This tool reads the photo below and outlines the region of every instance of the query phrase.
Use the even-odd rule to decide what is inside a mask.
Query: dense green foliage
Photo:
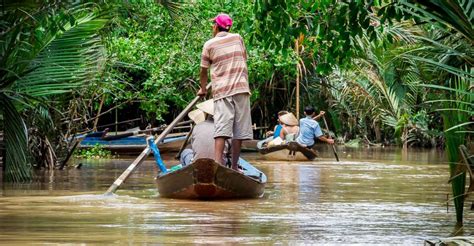
[[[216,4],[209,2],[191,5],[180,5],[180,17],[171,17],[167,10],[161,6],[147,3],[139,3],[127,6],[111,27],[111,32],[107,43],[108,49],[117,63],[112,73],[115,83],[111,83],[112,89],[120,88],[114,96],[114,100],[141,100],[140,107],[147,112],[150,117],[160,118],[171,110],[170,105],[184,106],[189,99],[194,96],[198,88],[197,82],[202,46],[212,36],[210,19],[218,12],[229,12],[235,19],[233,31],[240,33],[244,38],[249,54],[249,74],[252,85],[253,101],[258,109],[266,109],[265,104],[260,94],[272,94],[272,100],[281,100],[279,105],[289,108],[291,97],[285,93],[277,97],[274,89],[267,87],[280,86],[281,80],[287,85],[281,90],[287,90],[294,74],[296,58],[264,48],[264,42],[252,38],[252,21],[253,17],[251,1],[223,1]],[[271,77],[280,83],[273,86]],[[267,117],[274,112],[266,112]]]

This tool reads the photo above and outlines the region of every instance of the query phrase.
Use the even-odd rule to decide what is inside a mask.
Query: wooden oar
[[[179,160],[180,158],[180,156],[182,152],[185,148],[188,142],[190,137],[192,134],[194,128],[194,124],[192,124],[190,130],[187,134],[185,139],[183,143],[175,157],[175,159]]]
[[[131,174],[135,168],[143,162],[149,154],[151,149],[148,145],[141,153],[132,163],[114,182],[109,188],[105,194],[106,195],[110,195],[114,193],[119,187]],[[196,96],[187,106],[166,128],[155,140],[154,143],[157,144],[163,140],[172,130],[187,114],[194,106],[199,100],[202,96]],[[209,89],[212,83],[209,83],[206,88]]]
[[[339,162],[338,154],[337,153],[334,145],[335,144],[331,145],[333,150],[333,152],[337,161]],[[325,124],[326,129],[328,133],[328,135],[330,138],[328,126],[326,120],[324,116],[323,115],[323,120]]]

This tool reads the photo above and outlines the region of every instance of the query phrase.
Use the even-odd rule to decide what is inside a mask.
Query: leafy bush
[[[97,144],[90,148],[78,150],[75,151],[74,155],[76,158],[91,159],[113,158],[111,151],[105,149],[99,144]]]

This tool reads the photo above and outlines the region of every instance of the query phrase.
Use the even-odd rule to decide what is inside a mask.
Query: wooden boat
[[[256,152],[258,151],[257,146],[257,142],[258,144],[259,140],[246,140],[242,142],[241,151],[244,152]]]
[[[143,151],[144,148],[146,148],[146,136],[131,136],[119,139],[109,140],[105,140],[101,137],[97,135],[90,136],[88,135],[82,140],[80,144],[77,148],[82,149],[87,148],[91,148],[99,144],[103,148],[109,150],[114,153],[127,154],[137,154]],[[158,146],[161,152],[174,152],[178,151],[181,146],[186,138],[185,133],[183,134],[171,134],[158,144]]]
[[[260,154],[262,154],[265,159],[270,160],[293,161],[301,161],[314,160],[318,155],[316,151],[312,149],[307,148],[301,145],[296,142],[290,142],[284,144],[267,147],[261,147],[258,149]]]
[[[241,158],[239,162],[245,173],[241,173],[217,163],[211,159],[202,158],[196,160],[192,163],[178,170],[161,174],[156,178],[156,182],[159,193],[163,197],[185,199],[202,199],[206,200],[219,199],[242,198],[257,198],[262,196],[267,179],[265,174]]]

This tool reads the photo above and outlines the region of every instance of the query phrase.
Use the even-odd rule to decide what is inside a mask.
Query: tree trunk
[[[382,135],[380,127],[380,123],[381,122],[377,121],[374,124],[374,129],[376,140],[377,143],[381,143],[382,141]]]
[[[94,122],[93,127],[93,131],[96,132],[97,130],[97,125],[100,117],[99,117],[101,113],[102,109],[102,107],[104,103],[106,96],[106,95],[105,93],[102,97],[97,113],[97,116]]]
[[[406,150],[408,146],[408,128],[406,127],[404,127],[402,135],[401,139],[402,138],[403,145],[403,149]]]

